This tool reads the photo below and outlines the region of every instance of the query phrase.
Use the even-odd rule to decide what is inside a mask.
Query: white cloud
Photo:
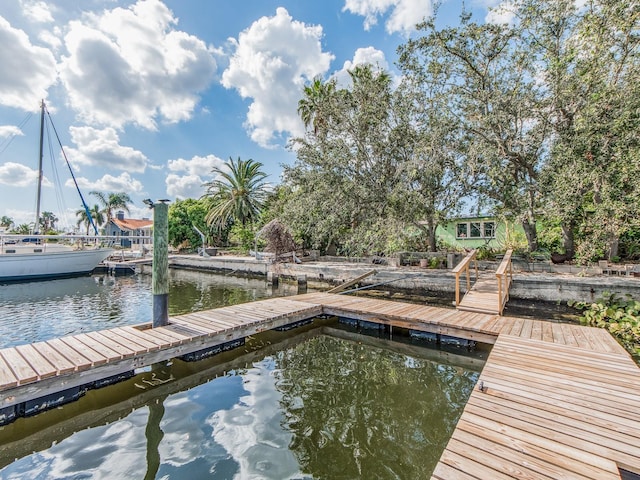
[[[142,193],[143,191],[143,186],[141,182],[131,177],[128,173],[125,172],[117,177],[107,174],[101,178],[93,182],[85,178],[81,177],[77,177],[78,186],[84,191],[119,192],[125,192],[129,194]],[[71,179],[68,179],[64,186],[75,188]]]
[[[516,11],[516,7],[512,1],[505,1],[496,5],[488,5],[488,11],[485,19],[486,23],[511,25],[514,23]]]
[[[98,166],[103,169],[107,168],[143,173],[148,163],[148,158],[141,152],[130,147],[120,145],[120,139],[116,130],[112,128],[97,129],[86,126],[84,127],[70,127],[72,141],[77,145],[77,149],[68,147],[65,149],[70,162],[74,165]]]
[[[2,184],[14,187],[34,187],[34,192],[37,183],[38,175],[38,171],[14,162],[6,162],[0,166],[0,184]],[[42,185],[48,187],[52,185],[50,181],[44,177],[43,178]]]
[[[0,75],[0,105],[19,108],[29,111],[35,111],[38,107],[37,99],[46,98],[47,89],[56,82],[56,63],[53,54],[47,49],[33,45],[24,31],[12,27],[4,18],[0,16],[0,46],[0,65],[2,65],[2,75]]]
[[[243,98],[251,98],[254,102],[250,105],[245,124],[253,141],[264,147],[272,147],[277,138],[283,135],[302,135],[304,131],[302,124],[297,114],[297,102],[301,97],[304,84],[315,76],[325,74],[334,56],[322,50],[321,40],[323,33],[321,26],[309,26],[301,22],[293,20],[285,8],[279,7],[274,17],[262,17],[240,34],[238,40],[233,40],[235,51],[222,77],[222,84],[227,88],[235,88]]]
[[[369,30],[373,26],[377,24],[378,17],[386,15],[388,11],[391,11],[385,24],[386,32],[391,33],[399,32],[406,35],[415,30],[415,26],[426,18],[431,16],[433,12],[432,0],[345,0],[345,5],[342,11],[348,11],[354,14],[360,15],[365,17],[364,26],[365,30]]]
[[[198,94],[211,83],[216,67],[215,60],[203,41],[196,37],[175,29],[177,22],[172,13],[160,0],[140,0],[128,8],[117,8],[98,14],[87,13],[81,21],[72,21],[64,38],[69,55],[63,59],[60,69],[61,79],[68,92],[70,103],[88,123],[107,125],[119,128],[128,123],[133,123],[148,129],[156,129],[157,120],[173,123],[190,119],[198,99]]]
[[[213,155],[209,155],[205,157],[195,156],[189,160],[183,159],[169,160],[168,165],[169,171],[178,173],[171,173],[166,177],[167,193],[170,197],[181,198],[200,198],[205,192],[205,188],[201,185],[210,179],[211,171],[214,167],[221,167],[225,164],[223,160]]]
[[[53,50],[57,52],[62,46],[61,33],[59,28],[55,27],[53,30],[42,30],[38,35],[38,39],[42,42],[49,45]]]
[[[46,2],[39,0],[21,0],[20,2],[22,11],[25,17],[34,22],[41,23],[49,23],[54,21],[50,6]]]
[[[20,136],[24,135],[24,134],[20,128],[16,126],[8,125],[0,125],[0,138],[6,138],[12,136]]]
[[[345,61],[342,69],[334,73],[332,76],[337,79],[338,85],[342,88],[347,88],[351,83],[351,78],[348,71],[359,65],[364,65],[369,64],[384,71],[388,71],[389,67],[388,63],[383,52],[373,47],[366,47],[357,49],[352,60]]]
[[[278,373],[265,368],[266,360],[243,372],[243,387],[248,393],[241,397],[238,402],[229,409],[219,409],[207,418],[206,422],[212,429],[213,440],[224,449],[237,466],[237,472],[234,478],[241,479],[286,479],[303,478],[298,461],[289,446],[293,436],[291,432],[281,427],[285,417],[279,405],[282,395],[275,386],[275,378]]]

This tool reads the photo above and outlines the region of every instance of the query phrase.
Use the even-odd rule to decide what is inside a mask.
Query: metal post
[[[168,263],[168,200],[160,200],[156,203],[146,201],[154,209],[153,256],[152,286],[153,300],[153,328],[168,325],[168,308],[169,286]]]

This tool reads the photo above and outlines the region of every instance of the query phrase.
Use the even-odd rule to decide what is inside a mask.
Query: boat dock
[[[241,345],[247,335],[276,328],[289,328],[321,314],[333,315],[388,328],[400,327],[432,335],[435,341],[453,338],[494,344],[492,350],[455,430],[433,474],[432,479],[582,478],[603,479],[627,479],[640,474],[640,369],[609,333],[601,329],[374,299],[324,293],[311,293],[292,297],[282,297],[172,317],[167,326],[153,328],[147,324],[86,333],[0,350],[0,411],[5,416],[37,412],[61,394],[128,375],[137,368],[177,357],[197,358]]]

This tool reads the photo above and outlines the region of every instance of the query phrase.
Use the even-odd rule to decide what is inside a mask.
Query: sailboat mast
[[[38,180],[36,206],[36,219],[34,229],[34,233],[38,233],[39,229],[40,215],[41,193],[42,182],[43,174],[43,146],[44,124],[44,118],[45,104],[43,99],[41,103],[40,136],[39,149],[38,174]]]

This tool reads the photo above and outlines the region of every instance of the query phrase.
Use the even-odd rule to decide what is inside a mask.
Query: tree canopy
[[[242,160],[239,156],[236,161],[231,158],[222,167],[214,167],[211,172],[214,176],[213,180],[204,184],[207,190],[203,197],[209,202],[210,208],[206,218],[209,224],[221,230],[233,223],[238,223],[244,226],[248,223],[257,220],[267,195],[267,187],[264,181],[267,176],[262,170],[263,164],[250,159]]]

